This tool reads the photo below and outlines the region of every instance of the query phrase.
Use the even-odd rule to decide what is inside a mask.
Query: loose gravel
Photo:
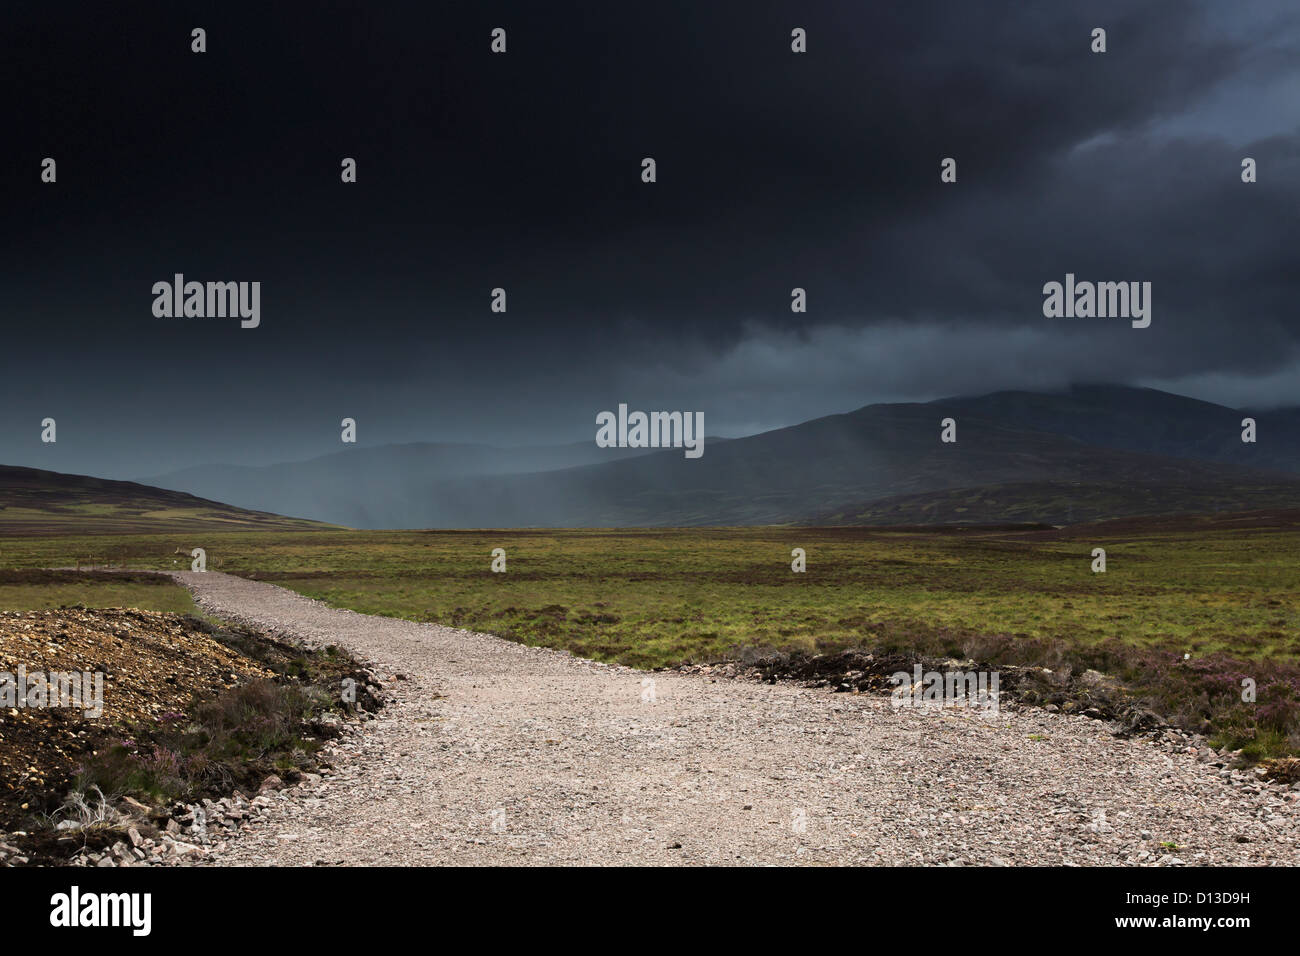
[[[214,572],[177,574],[203,608],[221,617],[314,644],[336,643],[375,668],[392,700],[364,730],[336,741],[331,773],[270,799],[248,828],[211,857],[216,865],[634,864],[1255,865],[1300,863],[1296,815],[1300,792],[1205,762],[1212,752],[1172,732],[1159,740],[1115,738],[1101,721],[1029,708],[986,715],[973,711],[895,709],[888,698],[608,665],[450,627],[371,616],[333,608],[275,586]]]

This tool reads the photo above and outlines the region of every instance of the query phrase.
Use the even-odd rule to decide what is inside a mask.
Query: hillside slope
[[[677,526],[803,523],[820,516],[863,510],[863,503],[975,488],[1050,483],[1093,502],[1092,519],[1148,513],[1152,500],[1171,510],[1200,510],[1207,504],[1243,508],[1283,507],[1300,503],[1300,475],[1102,447],[1071,438],[975,417],[959,407],[919,404],[874,406],[726,443],[691,461],[672,451],[626,461],[531,476],[498,476],[438,483],[426,499],[411,504],[415,525],[456,527],[565,526]],[[1034,496],[1019,502],[1004,492],[997,508],[987,510],[985,521],[1064,521],[1053,502]],[[928,523],[933,520],[928,501],[913,497],[874,517],[885,523]],[[940,419],[950,414],[958,420],[958,442],[940,442]]]
[[[1259,468],[1300,472],[1300,408],[1265,410],[1236,409],[1153,389],[1098,385],[1079,385],[1054,393],[1003,391],[975,397],[942,400],[933,404],[957,415],[969,415],[996,420],[1007,426],[1049,432],[1101,447]],[[1257,442],[1241,442],[1241,422],[1246,416],[1257,420]]]
[[[211,530],[309,530],[326,526],[315,522],[248,510],[178,492],[135,483],[11,466],[0,466],[0,535],[131,533],[152,533],[178,529]]]

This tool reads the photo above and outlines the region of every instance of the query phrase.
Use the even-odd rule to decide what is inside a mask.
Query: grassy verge
[[[61,571],[47,571],[35,569],[17,570],[0,570],[0,611],[37,610],[79,605],[90,607],[125,607],[193,615],[197,610],[187,589],[174,583],[170,579],[151,574]]]
[[[1300,664],[1300,512],[1145,519],[1060,529],[992,529],[748,528],[744,529],[412,532],[345,532],[98,538],[93,542],[121,562],[169,568],[176,552],[204,546],[212,567],[280,584],[337,606],[419,621],[436,621],[496,633],[525,643],[567,649],[579,655],[650,668],[733,658],[754,647],[784,653],[831,654],[850,649],[956,657],[1111,672],[1169,720],[1261,755],[1300,750],[1294,702],[1300,692],[1293,669]],[[0,540],[0,552],[21,563],[55,563],[89,544],[76,539]],[[492,574],[490,553],[499,546],[507,551],[507,573]],[[791,572],[791,549],[807,551],[807,572]],[[1106,549],[1107,572],[1092,573],[1093,548]],[[1242,700],[1242,680],[1255,681],[1256,700]]]

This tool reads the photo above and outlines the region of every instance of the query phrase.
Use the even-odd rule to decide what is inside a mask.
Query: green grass
[[[156,579],[152,576],[125,576],[121,580],[105,575],[78,574],[74,572],[37,572],[0,570],[0,611],[44,610],[79,604],[88,607],[124,607],[155,611],[198,615],[198,610],[188,590],[165,579]]]
[[[209,568],[259,577],[333,604],[371,613],[485,630],[532,644],[566,648],[582,655],[646,667],[718,658],[746,646],[825,651],[889,640],[910,632],[1043,638],[1083,647],[1111,641],[1200,655],[1222,652],[1249,659],[1300,660],[1300,530],[1289,527],[1242,529],[1211,522],[1184,530],[1173,522],[1137,532],[1129,526],[1080,532],[968,532],[959,534],[851,529],[743,529],[592,531],[216,533],[202,535],[99,537],[89,540],[119,563],[158,568],[187,567],[190,547],[206,548]],[[87,546],[87,538],[0,539],[0,562],[25,566],[68,563]],[[807,550],[807,573],[795,574],[789,568],[793,546]],[[1107,548],[1107,573],[1091,573],[1091,549]],[[490,551],[506,548],[508,571],[491,574]]]
[[[751,529],[398,532],[335,531],[0,538],[0,567],[67,566],[89,552],[120,565],[148,568],[188,567],[191,548],[204,547],[210,568],[267,580],[342,608],[413,620],[445,623],[642,668],[733,658],[748,649],[823,652],[854,648],[926,656],[976,657],[992,667],[1017,664],[1100,669],[1119,678],[1162,716],[1258,759],[1300,752],[1300,511],[1265,515],[1133,520],[1059,530]],[[60,592],[50,587],[9,596],[9,603],[126,604],[169,599],[159,593]],[[1258,682],[1258,704],[1240,701],[1243,676]],[[499,546],[507,551],[507,573],[491,573],[491,551]],[[807,573],[791,572],[791,548],[807,550]],[[1107,550],[1107,573],[1091,572],[1093,548]]]
[[[11,611],[51,609],[78,604],[95,608],[127,607],[153,611],[195,614],[197,610],[187,590],[176,585],[164,588],[135,585],[107,585],[96,584],[64,586],[0,586],[0,610]]]

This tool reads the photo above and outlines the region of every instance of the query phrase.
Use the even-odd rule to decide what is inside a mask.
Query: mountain
[[[681,526],[743,524],[1051,521],[1055,523],[1132,515],[1296,506],[1300,499],[1300,411],[1245,412],[1149,389],[1086,385],[1055,393],[1002,392],[923,403],[873,405],[744,438],[706,442],[703,457],[687,460],[681,450],[632,451],[596,448],[594,443],[551,449],[504,450],[472,445],[418,445],[351,449],[306,462],[251,469],[208,468],[153,479],[198,494],[356,527],[448,527]],[[1241,442],[1241,418],[1256,417],[1260,439],[1254,445]],[[940,421],[950,417],[957,421],[957,443],[940,442]]]
[[[943,400],[931,404],[967,415],[996,420],[1008,426],[1050,432],[1101,447],[1300,473],[1300,407],[1265,411],[1239,410],[1153,389],[1083,384],[1055,393],[1003,391],[977,397]],[[1247,416],[1257,420],[1257,442],[1241,442],[1241,422]]]
[[[130,482],[109,480],[13,466],[0,466],[0,535],[146,533],[180,530],[307,530],[326,527],[318,523],[247,510],[183,493]]]
[[[897,498],[892,509],[874,515],[883,523],[926,523],[936,521],[931,503],[916,496],[974,488],[1045,483],[1068,484],[1077,495],[1087,488],[1098,518],[1146,513],[1153,500],[1172,508],[1238,500],[1242,507],[1283,507],[1300,502],[1300,475],[1110,448],[971,414],[960,400],[946,403],[877,405],[730,442],[691,462],[669,451],[638,459],[527,477],[495,476],[470,483],[443,481],[419,507],[417,523],[431,526],[780,524],[785,523],[856,523],[865,503]],[[987,508],[986,520],[1049,520],[1058,514],[1049,498],[1021,503],[1004,495],[996,508]],[[948,416],[957,419],[958,442],[940,442],[940,420]]]

